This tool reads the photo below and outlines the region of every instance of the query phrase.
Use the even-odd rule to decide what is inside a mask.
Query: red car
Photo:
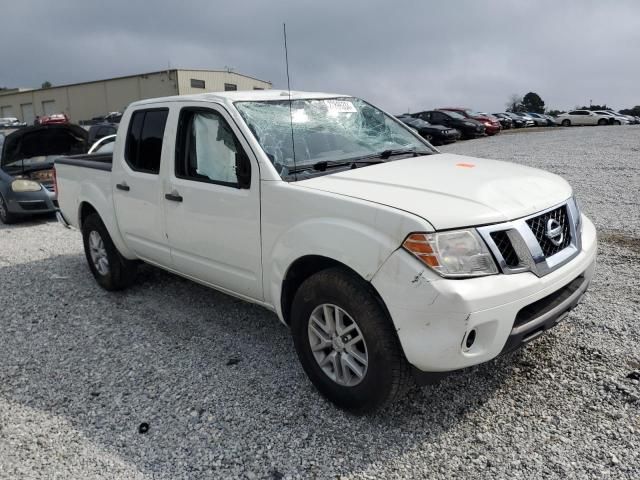
[[[47,116],[37,117],[35,123],[37,125],[45,125],[64,124],[69,124],[69,119],[66,114],[62,113],[57,114],[53,114]]]
[[[500,123],[498,119],[492,116],[488,116],[478,113],[466,108],[440,108],[437,110],[448,111],[452,111],[460,114],[467,118],[468,118],[481,122],[485,128],[485,133],[490,136],[499,133],[501,129]]]

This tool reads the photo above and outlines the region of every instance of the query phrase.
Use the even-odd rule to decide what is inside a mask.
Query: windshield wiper
[[[430,154],[433,152],[427,151],[418,151],[414,148],[410,148],[408,149],[391,149],[385,150],[379,153],[373,154],[361,158],[380,158],[386,160],[393,156],[404,155],[411,155],[416,156]]]
[[[352,169],[358,168],[359,165],[370,165],[374,164],[385,163],[390,157],[400,155],[409,155],[416,156],[433,153],[428,151],[417,151],[413,148],[410,149],[390,149],[377,153],[358,157],[351,159],[335,161],[319,161],[313,164],[301,165],[287,170],[287,174],[293,174],[305,171],[313,170],[323,172],[330,168],[349,167]]]

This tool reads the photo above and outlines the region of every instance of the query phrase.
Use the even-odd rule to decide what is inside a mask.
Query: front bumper
[[[401,249],[393,253],[372,279],[372,283],[382,297],[394,323],[407,360],[418,369],[425,372],[442,372],[455,370],[482,363],[533,339],[559,322],[578,302],[593,277],[597,244],[595,227],[583,216],[582,250],[570,262],[541,278],[530,272],[508,275],[502,274],[463,280],[443,279],[424,266],[410,254]],[[475,337],[471,346],[467,348],[467,340],[472,331]]]
[[[55,212],[58,208],[57,195],[43,186],[42,189],[36,192],[9,192],[6,199],[9,212],[20,216]]]

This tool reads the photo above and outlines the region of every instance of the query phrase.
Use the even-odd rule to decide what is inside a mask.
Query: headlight
[[[498,273],[497,267],[486,245],[474,229],[461,230],[431,233],[414,233],[408,236],[403,244],[403,248],[412,254],[423,263],[443,277],[473,277],[489,275]]]
[[[38,191],[42,188],[40,183],[29,180],[18,179],[11,182],[11,187],[12,191],[17,192],[34,192]]]

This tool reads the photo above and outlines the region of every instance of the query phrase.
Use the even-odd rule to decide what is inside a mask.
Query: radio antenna
[[[286,27],[286,23],[283,23],[283,29],[284,45],[285,55],[286,73],[287,79],[288,95],[290,115],[290,124],[291,132],[292,148],[293,158],[294,174],[294,178],[297,182],[296,156],[295,153],[295,145],[293,123],[292,108],[291,91],[289,71],[288,57],[287,40]]]

